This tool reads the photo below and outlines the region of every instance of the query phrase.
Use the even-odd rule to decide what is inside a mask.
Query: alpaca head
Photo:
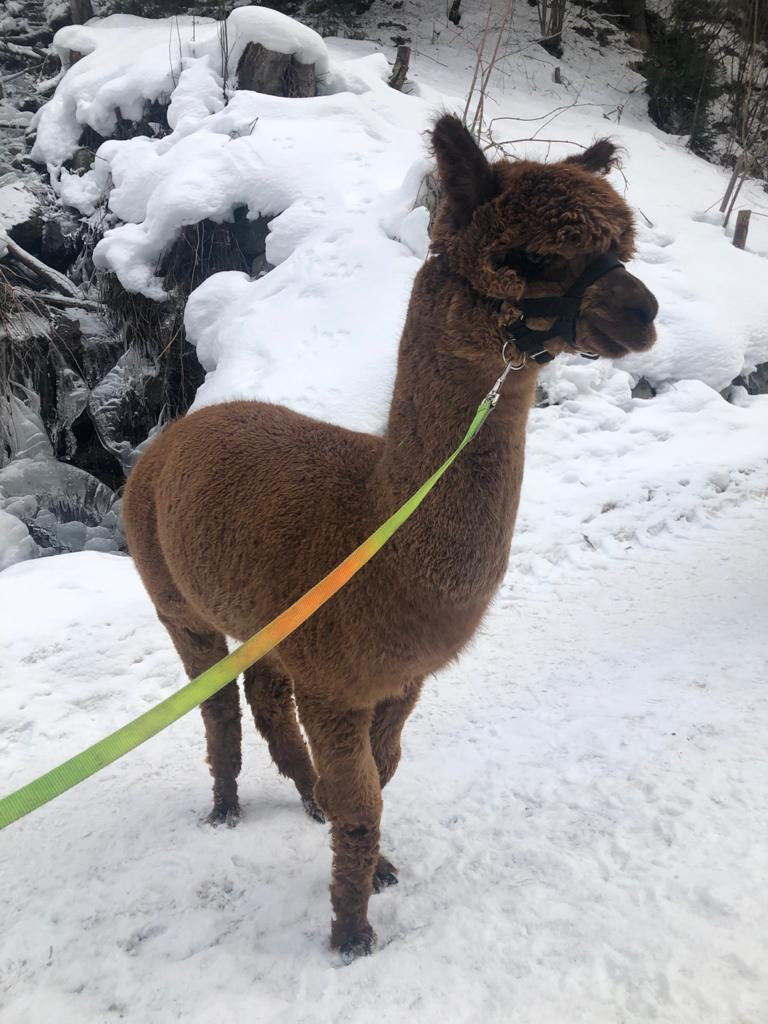
[[[545,335],[560,324],[557,315],[546,315],[529,300],[564,297],[601,256],[615,257],[614,266],[585,287],[573,307],[570,336],[566,324],[542,344],[551,356],[568,348],[587,354],[615,357],[649,348],[655,341],[654,319],[659,308],[652,293],[620,264],[632,258],[636,230],[629,207],[604,178],[616,162],[616,148],[607,140],[598,141],[581,154],[553,164],[503,160],[490,163],[458,118],[446,114],[438,120],[432,136],[443,191],[433,233],[433,251],[445,256],[454,271],[465,278],[476,293],[501,309],[505,323],[516,321],[525,313],[525,327]]]

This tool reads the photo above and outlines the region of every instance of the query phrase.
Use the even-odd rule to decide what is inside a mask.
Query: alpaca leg
[[[421,690],[423,680],[419,679],[406,684],[401,696],[380,702],[376,707],[370,732],[372,750],[379,774],[382,789],[394,774],[399,763],[401,752],[400,738],[403,726],[416,704]],[[384,888],[398,883],[397,868],[386,858],[380,855],[374,872],[373,889],[378,893]]]
[[[376,763],[382,788],[390,781],[398,766],[401,754],[400,736],[405,722],[417,703],[424,680],[418,679],[406,683],[400,696],[384,700],[376,706],[370,731],[372,752]]]
[[[325,820],[313,797],[313,792],[317,777],[297,721],[293,696],[292,680],[274,663],[265,660],[257,663],[245,671],[244,678],[245,696],[251,708],[257,729],[268,743],[270,754],[280,774],[291,779],[295,784],[307,813],[316,820],[321,822]]]
[[[331,705],[306,698],[299,692],[298,699],[301,720],[307,732],[319,777],[315,787],[315,799],[330,821],[333,855],[331,899],[334,916],[331,929],[331,946],[339,949],[346,961],[372,952],[375,937],[367,918],[367,905],[372,891],[373,873],[378,860],[379,832],[382,803],[378,773],[370,745],[370,727],[373,713],[369,710],[339,711]]]
[[[241,726],[239,693],[236,680],[228,684],[212,697],[200,704],[206,734],[207,760],[213,779],[213,808],[207,819],[210,824],[226,823],[230,828],[238,823],[240,812],[237,791],[237,779],[241,766]],[[158,615],[166,627],[181,658],[190,680],[227,655],[226,641],[221,634],[206,630],[200,619],[192,626],[181,625],[177,616]]]

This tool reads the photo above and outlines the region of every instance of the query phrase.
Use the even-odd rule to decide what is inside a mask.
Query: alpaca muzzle
[[[517,320],[505,326],[505,330],[518,349],[528,358],[539,364],[545,364],[556,357],[546,349],[545,342],[558,336],[571,348],[576,348],[576,323],[580,312],[581,302],[587,289],[604,275],[624,265],[618,258],[610,254],[602,254],[591,261],[564,295],[520,300],[521,313]],[[535,330],[527,326],[528,317],[557,317],[555,322],[549,329]],[[597,354],[581,352],[582,358],[593,359],[599,358]]]

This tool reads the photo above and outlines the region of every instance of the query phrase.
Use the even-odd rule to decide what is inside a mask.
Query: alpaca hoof
[[[302,804],[308,816],[318,823],[325,823],[326,820],[323,812],[311,797],[302,797]]]
[[[206,823],[214,827],[224,825],[229,828],[235,828],[240,820],[240,809],[238,804],[232,805],[226,804],[224,805],[215,805],[210,813],[205,819]]]
[[[399,883],[396,867],[384,857],[380,856],[374,873],[372,887],[374,894],[379,893],[384,889]]]
[[[339,946],[339,952],[342,960],[345,965],[352,963],[357,958],[371,955],[375,947],[376,941],[376,936],[369,924],[365,929],[358,934],[348,939]]]
[[[384,889],[399,884],[399,880],[396,874],[389,872],[391,873],[380,874],[375,874],[373,880],[373,893],[376,894],[380,893]]]

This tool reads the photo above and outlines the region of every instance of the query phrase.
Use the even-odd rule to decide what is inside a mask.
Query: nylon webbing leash
[[[525,361],[524,355],[519,365],[506,362],[504,370],[489,393],[480,404],[464,437],[456,449],[424,484],[394,513],[348,556],[293,604],[235,650],[162,702],[95,744],[28,784],[0,800],[0,830],[47,803],[137,747],[212,696],[290,635],[348,582],[384,545],[415,511],[464,449],[476,435],[497,403],[501,388],[509,372],[521,368]]]

